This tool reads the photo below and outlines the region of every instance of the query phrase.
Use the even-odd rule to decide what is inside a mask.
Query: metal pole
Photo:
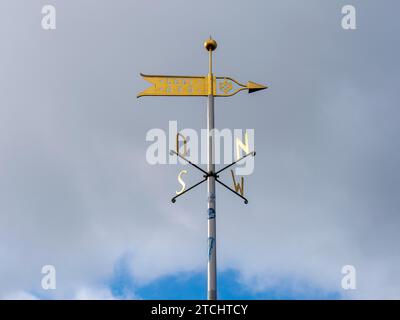
[[[208,300],[217,300],[216,281],[216,202],[215,183],[215,179],[213,176],[209,176],[208,181],[208,186],[207,190],[208,194],[208,265]],[[207,127],[209,135],[208,138],[208,164],[207,169],[210,175],[215,172],[215,165],[213,161],[213,153],[214,145],[213,141],[214,117],[214,96],[209,94],[208,99],[207,111],[208,117],[208,123]]]
[[[216,203],[215,182],[215,178],[213,175],[215,172],[215,165],[213,157],[214,147],[214,94],[213,85],[212,62],[212,52],[217,46],[216,41],[210,38],[205,44],[206,49],[209,51],[209,63],[208,86],[207,120],[208,144],[208,154],[207,171],[209,175],[208,180],[207,192],[208,196],[207,200],[208,214],[208,256],[207,275],[208,281],[207,286],[208,292],[207,296],[209,300],[217,300],[217,284],[216,253]]]

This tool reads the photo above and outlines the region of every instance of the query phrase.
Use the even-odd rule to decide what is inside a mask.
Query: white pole
[[[208,153],[207,171],[209,175],[207,183],[207,192],[208,196],[207,200],[208,212],[208,246],[207,283],[208,295],[207,293],[208,300],[217,300],[217,290],[216,247],[216,201],[215,182],[215,178],[213,175],[215,172],[215,165],[213,157],[214,147],[214,95],[212,65],[212,51],[216,49],[217,45],[216,41],[211,38],[204,43],[205,47],[209,53],[208,93],[207,116],[208,147],[207,151]]]
[[[208,279],[208,300],[217,300],[216,277],[217,272],[216,267],[216,204],[215,181],[215,177],[211,176],[208,179],[208,185],[207,189],[208,197],[207,201],[208,203],[208,273],[207,271]],[[207,113],[208,147],[208,161],[207,170],[209,174],[215,173],[215,165],[213,160],[214,138],[214,98],[213,94],[208,96]]]

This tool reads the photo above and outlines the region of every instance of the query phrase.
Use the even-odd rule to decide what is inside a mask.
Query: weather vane
[[[176,151],[170,150],[171,155],[175,155],[183,160],[198,170],[203,174],[204,179],[187,189],[183,188],[171,201],[175,203],[176,199],[194,188],[207,181],[208,240],[207,293],[208,300],[217,300],[217,291],[216,248],[216,202],[215,181],[243,199],[247,205],[248,201],[243,195],[243,176],[241,186],[236,184],[234,175],[232,174],[235,190],[234,190],[219,180],[219,174],[249,156],[255,156],[255,151],[249,152],[232,163],[217,171],[215,169],[215,163],[213,162],[214,142],[214,97],[230,97],[243,90],[247,90],[250,93],[268,88],[267,87],[250,81],[245,85],[229,77],[218,77],[213,75],[212,70],[212,53],[217,47],[217,42],[211,37],[204,42],[204,47],[209,53],[209,71],[207,76],[183,76],[149,75],[141,74],[142,77],[153,85],[138,94],[138,98],[144,96],[208,96],[207,113],[207,170],[205,170],[185,158],[186,154],[186,141],[184,140],[185,151],[183,155],[179,151],[179,133],[176,138]]]

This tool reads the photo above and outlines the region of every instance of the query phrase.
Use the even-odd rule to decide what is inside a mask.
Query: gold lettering
[[[179,133],[177,133],[176,138],[176,153],[177,153],[184,157],[187,155],[187,140],[185,136]],[[180,154],[179,149],[179,138],[180,136],[183,140],[184,152],[183,154]]]
[[[185,190],[186,189],[186,185],[184,181],[182,180],[182,176],[183,174],[187,174],[187,170],[182,170],[178,175],[178,181],[182,186],[181,190],[180,191],[176,191],[177,196],[178,195],[182,194]]]
[[[242,149],[247,155],[249,152],[249,146],[248,135],[246,131],[245,133],[245,143],[244,143],[238,138],[236,138],[236,160],[240,159],[240,149]]]
[[[244,192],[244,177],[241,177],[241,183],[236,183],[235,175],[234,174],[233,170],[231,170],[231,173],[233,181],[235,191],[239,193],[239,194],[243,196]]]

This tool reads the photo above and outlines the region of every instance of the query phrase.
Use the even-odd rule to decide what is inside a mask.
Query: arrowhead
[[[269,88],[266,86],[264,86],[251,81],[248,81],[247,88],[248,88],[248,92],[250,93],[261,90]]]

